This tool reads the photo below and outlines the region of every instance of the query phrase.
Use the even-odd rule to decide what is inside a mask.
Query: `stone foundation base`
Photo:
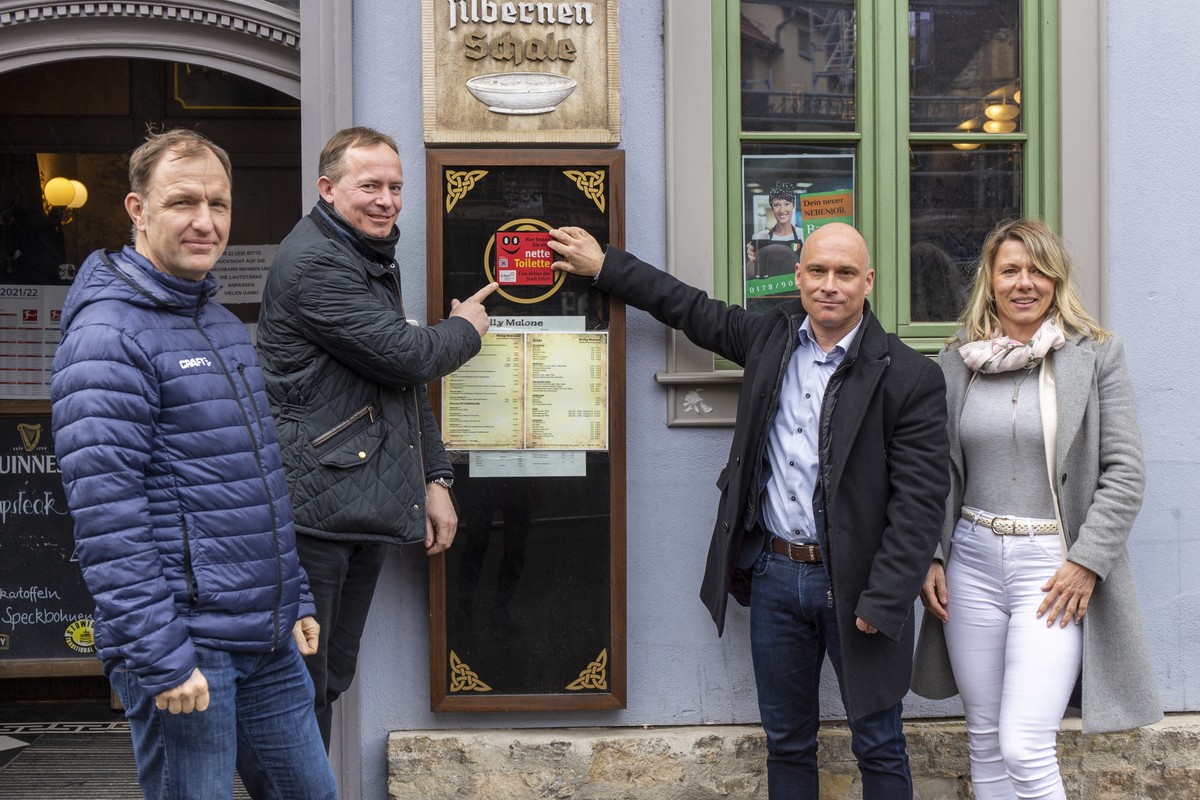
[[[542,800],[766,800],[765,739],[758,726],[703,726],[671,728],[524,729],[392,732],[388,744],[389,792],[391,800]],[[1083,800],[1183,800],[1200,797],[1200,715],[1176,715],[1148,728],[1114,734],[1082,736],[1078,720],[1065,720],[1057,741],[1068,797]],[[961,720],[906,721],[905,730],[918,800],[971,799],[965,728]],[[825,723],[820,734],[821,800],[839,800],[862,797],[845,723]]]

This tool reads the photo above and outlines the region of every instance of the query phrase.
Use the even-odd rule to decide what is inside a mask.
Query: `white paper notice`
[[[0,399],[49,399],[49,384],[54,353],[61,339],[60,329],[61,309],[70,287],[54,285],[0,285]]]
[[[228,246],[212,272],[219,285],[219,290],[215,299],[223,304],[260,304],[267,271],[278,249],[276,245]]]

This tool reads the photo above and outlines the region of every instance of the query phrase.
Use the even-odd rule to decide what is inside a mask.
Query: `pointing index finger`
[[[469,298],[469,301],[474,301],[480,303],[499,288],[499,284],[496,282],[491,282]]]

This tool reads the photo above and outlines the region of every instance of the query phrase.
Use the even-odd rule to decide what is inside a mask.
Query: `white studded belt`
[[[1060,531],[1058,523],[1055,519],[1043,519],[993,515],[964,505],[961,509],[962,518],[976,525],[980,525],[990,529],[998,535],[1057,535]]]

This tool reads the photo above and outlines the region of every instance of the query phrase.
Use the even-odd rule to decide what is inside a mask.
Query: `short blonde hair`
[[[1068,339],[1087,337],[1101,343],[1111,335],[1085,310],[1073,281],[1071,260],[1064,242],[1044,221],[1034,218],[1020,218],[1002,221],[986,236],[976,268],[973,285],[965,308],[958,321],[967,341],[980,341],[1000,335],[1001,330],[992,283],[992,272],[997,253],[1004,242],[1013,240],[1023,243],[1035,267],[1054,280],[1054,294],[1048,314],[1058,325]],[[946,341],[953,346],[960,340],[955,336]]]

